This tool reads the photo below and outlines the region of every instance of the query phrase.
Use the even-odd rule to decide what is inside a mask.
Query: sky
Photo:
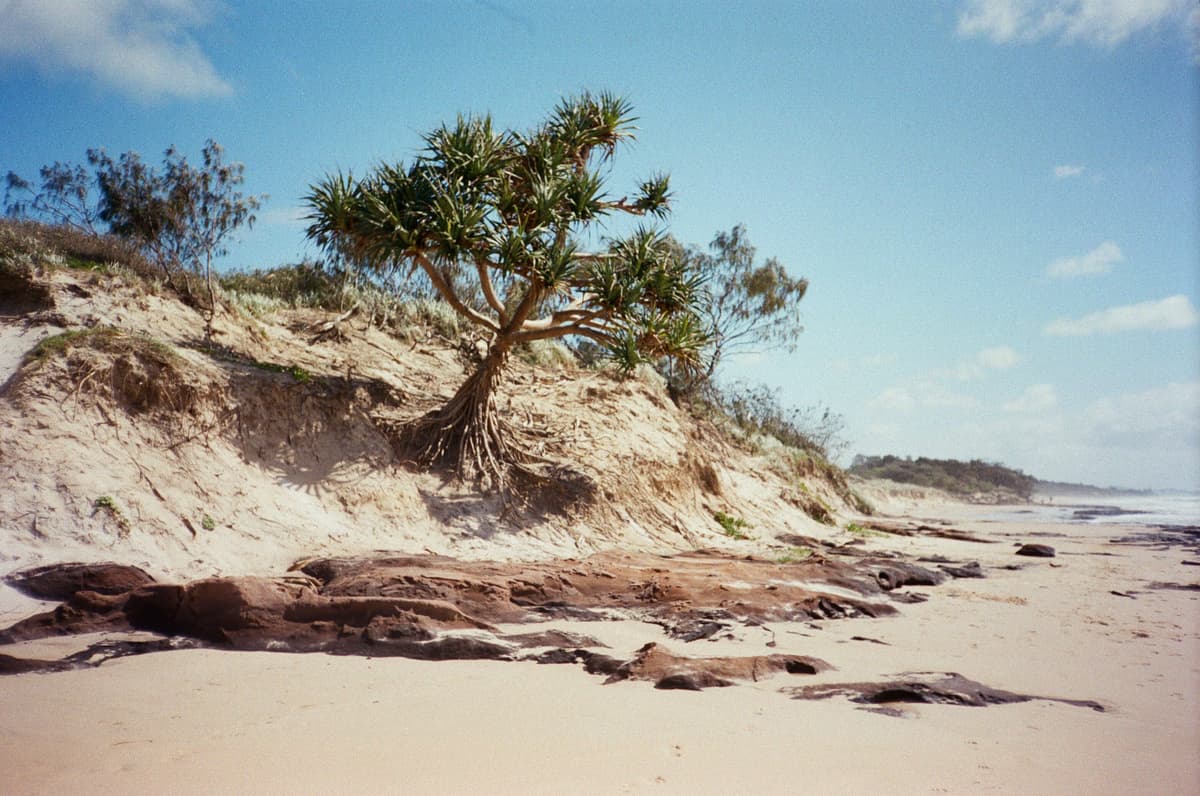
[[[670,172],[675,198],[668,229],[681,241],[702,245],[741,222],[762,257],[774,256],[811,286],[802,304],[805,330],[794,353],[766,351],[725,364],[722,378],[769,384],[789,406],[827,406],[844,417],[849,452],[999,461],[1044,479],[1122,486],[1200,489],[1200,9],[1194,0],[841,0],[780,2],[475,0],[471,2],[216,2],[212,0],[0,0],[0,169],[33,178],[44,163],[83,161],[87,148],[138,152],[155,163],[172,144],[195,160],[209,137],[246,166],[246,192],[269,195],[252,230],[241,232],[222,267],[270,267],[318,254],[305,241],[301,197],[323,174],[413,158],[425,132],[461,113],[489,113],[504,128],[531,129],[565,95],[606,89],[630,98],[639,117],[637,140],[615,159],[609,186],[617,197],[656,171]]]

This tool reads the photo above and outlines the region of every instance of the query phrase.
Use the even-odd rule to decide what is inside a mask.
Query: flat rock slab
[[[90,591],[107,595],[121,594],[155,582],[149,574],[137,567],[106,562],[94,563],[62,563],[23,570],[5,576],[4,581],[15,589],[33,598],[50,601],[66,601],[79,591]]]
[[[768,622],[882,616],[896,613],[895,603],[924,599],[919,593],[899,591],[906,585],[939,585],[948,575],[898,558],[827,559],[819,554],[790,564],[705,550],[669,556],[612,551],[585,558],[532,562],[461,561],[436,555],[308,559],[280,576],[207,578],[180,584],[157,583],[141,570],[110,565],[69,564],[19,573],[16,580],[41,594],[63,596],[62,605],[0,630],[0,644],[87,632],[146,631],[209,646],[247,650],[402,656],[426,660],[483,659],[583,663],[587,670],[615,679],[647,679],[664,688],[705,688],[786,673],[813,673],[829,666],[825,662],[800,656],[773,655],[726,659],[674,656],[651,644],[630,661],[606,659],[594,638],[558,631],[501,634],[498,624],[539,622],[549,618],[591,618],[634,617],[661,626],[669,636],[685,642],[711,638],[737,624],[756,627]],[[5,660],[0,671],[44,670],[56,662]],[[130,654],[156,650],[147,647],[120,652]]]
[[[781,673],[812,675],[832,668],[827,662],[813,657],[792,655],[778,655],[735,657],[692,657],[673,654],[656,643],[648,643],[637,651],[634,658],[616,668],[609,676],[607,682],[615,682],[627,679],[653,681],[659,689],[695,690],[733,685],[735,681],[760,681]]]
[[[873,706],[884,706],[909,703],[982,707],[1039,700],[1053,701],[1103,712],[1105,708],[1096,701],[1027,695],[993,688],[967,678],[957,673],[916,673],[902,675],[896,679],[879,682],[864,682],[816,685],[784,689],[796,699],[807,700],[827,699],[836,696],[843,696],[856,703]]]

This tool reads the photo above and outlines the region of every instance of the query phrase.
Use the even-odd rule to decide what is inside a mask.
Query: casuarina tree
[[[702,278],[689,270],[663,232],[642,222],[626,234],[601,237],[598,229],[617,229],[616,215],[665,219],[671,198],[667,176],[653,176],[619,199],[607,192],[610,164],[620,144],[634,136],[631,104],[614,94],[586,94],[561,101],[538,127],[526,132],[495,128],[489,116],[461,116],[424,136],[425,147],[410,164],[381,164],[361,180],[339,173],[327,176],[310,188],[308,236],[321,246],[376,269],[419,268],[444,300],[490,338],[487,353],[449,402],[410,424],[402,436],[418,462],[453,466],[462,478],[477,478],[504,490],[516,475],[537,476],[534,457],[522,449],[497,410],[495,396],[512,349],[522,343],[573,336],[594,341],[625,369],[667,356],[694,367],[707,337],[696,310]]]
[[[238,189],[244,180],[244,164],[225,162],[222,147],[210,138],[202,151],[202,165],[193,167],[175,147],[166,149],[161,172],[145,164],[136,152],[126,152],[115,160],[102,149],[88,151],[89,162],[96,168],[96,177],[100,190],[99,218],[109,224],[113,233],[136,240],[161,265],[169,281],[177,274],[189,271],[204,276],[209,295],[208,319],[210,324],[216,305],[212,268],[214,259],[227,253],[226,244],[234,231],[243,225],[252,226],[263,196],[246,196]],[[190,283],[185,280],[184,285],[190,294]]]
[[[704,303],[703,318],[711,330],[711,341],[705,353],[707,362],[704,380],[710,380],[723,359],[732,354],[760,353],[772,349],[794,350],[803,328],[798,307],[808,288],[808,279],[791,277],[781,263],[773,257],[759,262],[743,225],[737,225],[728,232],[718,232],[710,244],[708,253],[693,246],[684,256],[692,269],[706,278],[710,299]]]

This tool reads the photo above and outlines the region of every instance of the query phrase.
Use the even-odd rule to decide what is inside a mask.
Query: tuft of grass
[[[102,511],[106,512],[114,521],[120,530],[122,535],[128,534],[130,528],[128,520],[123,513],[112,496],[108,495],[103,495],[96,498],[93,503],[93,514]]]
[[[397,327],[424,327],[449,340],[457,340],[466,330],[468,322],[449,305],[439,300],[419,298],[398,302],[394,306],[394,322]]]
[[[287,303],[281,299],[275,297],[253,292],[244,292],[226,287],[223,292],[227,300],[236,307],[244,311],[255,318],[263,318],[287,307]]]
[[[108,273],[114,264],[120,264],[124,270],[152,283],[161,280],[161,271],[150,263],[130,240],[111,235],[95,234],[67,225],[48,224],[32,220],[0,219],[0,260],[20,257],[48,265]]]
[[[735,539],[743,540],[749,538],[744,530],[752,527],[748,522],[743,519],[721,512],[715,512],[713,515],[714,519],[722,526],[726,536]]]
[[[201,520],[201,525],[204,530],[211,531],[215,529],[216,523],[212,517],[206,513],[203,516]]]
[[[886,534],[863,526],[857,523],[850,522],[844,530],[854,535],[865,538],[874,537],[884,537]]]
[[[124,335],[121,331],[111,327],[96,327],[89,329],[79,329],[69,330],[45,338],[27,352],[25,359],[27,363],[35,362],[40,363],[64,354],[72,347],[83,345],[104,345]]]
[[[851,489],[849,496],[850,503],[855,510],[865,515],[870,516],[875,514],[875,509],[872,504],[856,492]]]
[[[231,350],[215,346],[193,345],[193,349],[208,356],[217,361],[246,366],[269,372],[289,375],[299,383],[309,383],[313,378],[313,374],[301,366],[297,365],[287,365],[279,363],[258,360],[248,357],[242,356]]]
[[[359,317],[380,328],[394,331],[409,339],[421,336],[420,329],[453,341],[459,339],[471,325],[450,306],[439,299],[412,295],[396,285],[379,284],[330,269],[315,261],[275,268],[231,273],[221,277],[220,285],[227,299],[235,306],[257,318],[284,309],[309,308],[341,313],[354,306],[359,307]]]
[[[109,273],[111,264],[87,258],[70,255],[66,255],[63,261],[66,267],[73,270],[83,270],[101,273]]]
[[[539,340],[518,346],[514,352],[518,359],[530,365],[555,370],[560,370],[578,367],[578,362],[573,352],[566,346],[560,342],[551,340]]]
[[[279,306],[316,308],[334,311],[343,311],[343,285],[341,280],[330,274],[319,263],[303,262],[298,264],[269,269],[263,269],[230,273],[220,278],[219,283],[223,290],[243,297],[253,295],[278,302]]]
[[[784,564],[798,563],[812,557],[814,551],[810,548],[806,546],[791,547],[788,552],[776,558],[777,563]]]
[[[179,357],[168,344],[145,335],[131,333],[112,327],[98,326],[93,328],[68,330],[45,338],[26,353],[25,362],[39,365],[55,357],[63,355],[74,347],[88,347],[100,350],[116,352],[137,351],[150,354],[161,362],[176,364]]]
[[[286,365],[278,363],[261,361],[250,359],[245,360],[235,359],[233,361],[264,371],[289,375],[299,383],[309,383],[313,377],[311,373],[299,365]]]

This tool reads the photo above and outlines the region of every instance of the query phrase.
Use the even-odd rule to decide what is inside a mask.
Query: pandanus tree
[[[602,237],[598,229],[619,227],[615,215],[665,219],[671,198],[667,176],[653,176],[619,199],[605,191],[617,147],[634,136],[630,103],[612,94],[586,94],[561,101],[542,124],[528,132],[495,129],[489,116],[464,116],[425,135],[425,146],[410,164],[381,164],[362,179],[336,172],[313,185],[307,198],[310,240],[376,270],[418,268],[445,302],[489,337],[487,354],[447,403],[410,424],[402,436],[414,458],[421,463],[452,465],[460,477],[475,478],[505,490],[515,474],[536,476],[535,458],[522,448],[497,408],[495,396],[513,347],[540,340],[580,336],[600,345],[624,370],[669,356],[687,367],[696,367],[707,336],[698,315],[702,278],[688,267],[667,235],[643,221],[626,233]]]

